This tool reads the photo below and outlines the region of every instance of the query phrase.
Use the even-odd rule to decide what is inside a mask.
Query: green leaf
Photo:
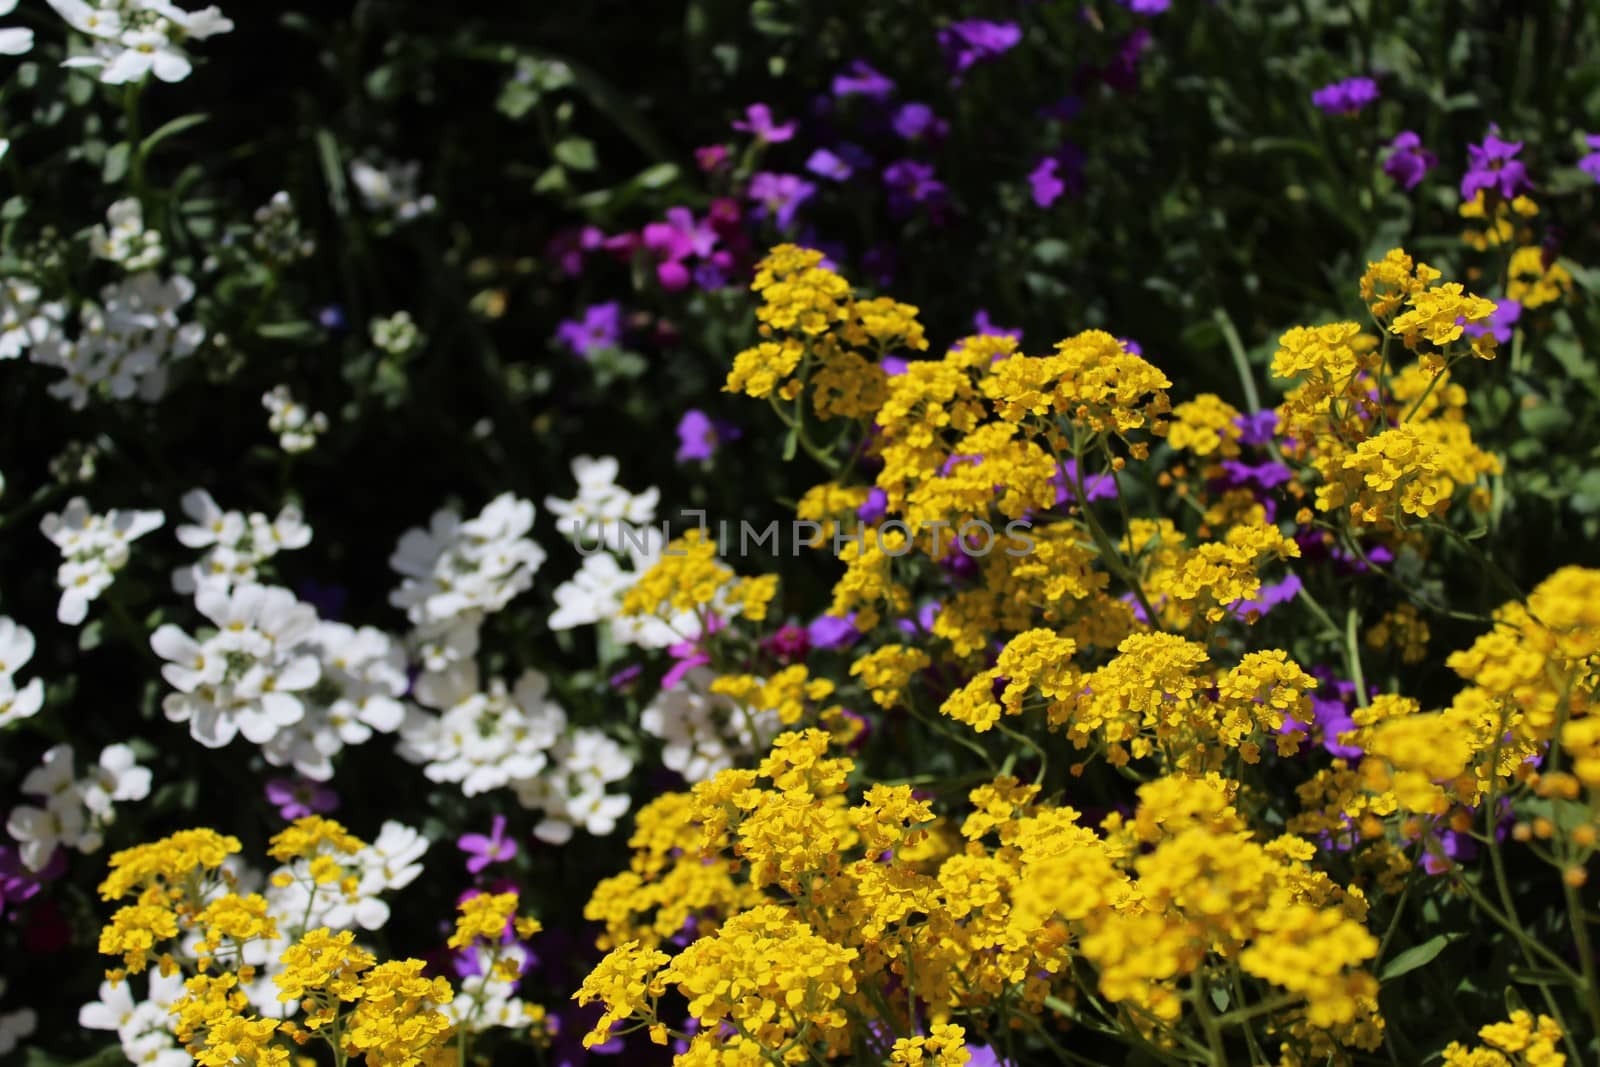
[[[330,201],[337,216],[342,218],[348,215],[350,207],[344,167],[338,142],[330,130],[325,128],[317,130],[316,139],[319,158],[329,191]]]
[[[597,163],[593,143],[585,138],[575,137],[561,141],[554,146],[554,155],[557,160],[571,169],[582,172],[593,170]]]
[[[304,320],[262,324],[256,331],[261,337],[278,340],[297,340],[302,341],[314,339],[320,336],[320,331],[312,322]]]
[[[680,171],[676,164],[668,162],[662,162],[654,165],[641,172],[632,180],[644,189],[657,190],[669,185],[678,179]]]
[[[1431,962],[1453,941],[1464,935],[1459,932],[1447,934],[1439,934],[1394,956],[1383,968],[1378,976],[1381,984],[1420,968]]]
[[[130,155],[129,145],[125,143],[120,143],[111,147],[106,153],[102,169],[102,176],[105,183],[114,184],[121,181],[127,172]]]
[[[146,137],[142,143],[141,151],[147,158],[160,143],[185,131],[209,121],[210,116],[203,112],[178,117],[164,124]]]

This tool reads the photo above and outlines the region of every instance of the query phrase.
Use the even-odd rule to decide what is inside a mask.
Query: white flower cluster
[[[125,566],[130,556],[129,543],[162,526],[164,515],[156,510],[111,510],[102,515],[93,515],[83,497],[74,497],[61,513],[47,514],[41,523],[41,530],[61,551],[63,559],[57,573],[57,582],[62,591],[57,616],[59,621],[68,625],[80,625],[86,617],[89,604],[110,586],[117,572]]]
[[[54,310],[58,305],[21,305],[16,311],[22,336],[33,338],[29,357],[36,363],[61,369],[65,377],[49,386],[48,391],[77,410],[83,409],[94,394],[103,393],[120,400],[136,396],[147,402],[157,401],[165,394],[172,363],[193,353],[207,336],[204,327],[198,323],[181,321],[177,311],[192,300],[196,288],[186,276],[177,275],[164,279],[152,271],[144,271],[102,288],[99,303],[85,302],[78,311],[79,329],[77,339],[69,338]],[[14,282],[8,285],[26,297],[32,286]],[[36,338],[41,318],[46,324],[45,337]]]
[[[558,844],[568,841],[577,825],[596,835],[610,834],[630,803],[627,795],[606,793],[607,784],[625,779],[634,765],[626,750],[599,730],[569,726],[565,711],[550,698],[547,678],[535,669],[524,672],[513,689],[497,677],[482,689],[475,664],[467,662],[418,682],[417,701],[438,713],[412,707],[401,730],[400,756],[423,766],[425,776],[435,782],[457,783],[466,797],[501,788],[513,789],[523,807],[545,814],[533,833],[542,840]]]
[[[305,452],[315,447],[318,437],[327,431],[329,423],[324,413],[314,412],[294,399],[288,385],[278,385],[263,395],[262,404],[269,414],[268,429],[279,436],[279,445],[285,453],[294,454]]]
[[[738,760],[762,750],[783,728],[776,710],[757,711],[739,704],[726,695],[709,691],[715,675],[707,668],[697,667],[686,672],[676,685],[659,691],[641,714],[641,728],[663,741],[663,764],[692,783],[713,777],[716,773],[734,766]]]
[[[42,680],[36,678],[17,688],[17,674],[31,659],[35,650],[35,638],[29,630],[7,617],[0,617],[0,728],[34,715],[40,710],[44,697]]]
[[[420,162],[374,164],[364,160],[356,160],[350,164],[350,174],[367,210],[379,215],[391,216],[400,221],[408,221],[435,211],[436,201],[432,194],[418,195],[417,190]]]
[[[535,1017],[535,1007],[516,997],[516,982],[501,977],[490,967],[494,956],[486,946],[475,944],[465,950],[462,958],[470,962],[471,972],[458,978],[454,998],[440,1009],[460,1031],[479,1032],[499,1027],[516,1029],[527,1026]],[[501,966],[521,975],[532,963],[529,952],[520,942],[498,946],[498,959]]]
[[[196,608],[216,628],[206,636],[193,637],[174,624],[162,625],[151,637],[152,648],[166,661],[161,674],[175,690],[162,701],[168,720],[188,723],[192,737],[209,748],[223,747],[239,735],[262,748],[263,756],[274,766],[291,766],[304,777],[325,782],[334,776],[333,760],[346,746],[363,744],[376,733],[393,733],[404,720],[407,665],[403,646],[381,630],[320,620],[312,606],[298,600],[289,590],[248,581],[232,586],[221,580],[201,579],[195,593]]]
[[[402,309],[385,318],[373,318],[369,325],[370,338],[375,347],[391,356],[404,356],[414,351],[422,345],[423,337],[409,312]]]
[[[251,239],[255,251],[269,262],[281,266],[289,265],[297,260],[310,258],[316,252],[316,243],[312,238],[302,235],[292,199],[287,191],[280,190],[264,205],[256,210],[253,216],[256,229]]]
[[[151,635],[151,646],[166,662],[161,675],[176,689],[162,701],[168,720],[188,723],[192,737],[208,748],[221,748],[239,734],[258,746],[272,741],[279,731],[297,723],[306,715],[302,695],[320,680],[321,671],[318,658],[306,646],[319,625],[316,612],[286,589],[247,583],[232,587],[205,582],[195,595],[196,608],[217,628],[210,636],[198,641],[173,624],[164,624]]]
[[[573,500],[547,499],[546,507],[558,517],[557,528],[585,554],[578,571],[554,590],[556,606],[547,623],[553,631],[598,624],[606,626],[615,643],[653,649],[664,648],[698,635],[701,621],[690,611],[672,619],[622,615],[623,598],[641,576],[659,561],[665,546],[664,534],[654,523],[659,492],[653,487],[637,495],[615,483],[619,465],[613,457],[584,457],[573,460],[572,468],[579,490]]]
[[[406,655],[403,647],[384,632],[372,627],[355,628],[339,622],[321,621],[307,645],[320,659],[321,681],[305,697],[305,714],[299,721],[277,733],[262,749],[269,764],[292,767],[302,776],[319,782],[333,778],[332,758],[349,745],[362,745],[376,733],[392,734],[403,722],[407,709],[402,700],[408,686]]]
[[[50,0],[51,7],[75,29],[91,38],[90,52],[67,59],[63,66],[98,70],[99,80],[112,85],[143,81],[151,73],[163,82],[174,83],[185,79],[193,68],[183,46],[190,40],[200,40],[232,30],[234,25],[214,6],[190,13],[165,0]]]
[[[130,272],[146,271],[159,264],[165,254],[159,231],[145,228],[141,204],[138,199],[130,197],[116,201],[108,208],[106,225],[95,225],[90,234],[91,249],[96,256],[113,262]]]
[[[41,300],[41,291],[37,285],[22,279],[11,278],[0,283],[0,359],[15,359],[34,346],[41,344],[56,335],[65,316],[65,305],[59,302],[45,302]]]
[[[175,592],[192,595],[202,582],[219,582],[225,587],[256,581],[259,565],[282,551],[302,548],[310,542],[312,534],[299,509],[292,505],[285,506],[274,520],[263,514],[222,510],[206,490],[197,488],[184,495],[180,505],[192,522],[176,527],[176,538],[186,547],[206,550],[197,563],[174,571],[172,581]]]
[[[644,544],[642,528],[655,521],[659,490],[653,486],[639,494],[634,494],[617,484],[620,463],[613,457],[578,456],[570,465],[579,490],[571,501],[547,496],[544,507],[555,517],[558,531],[569,540],[581,544],[601,543],[614,552],[622,551],[625,544]]]
[[[535,514],[534,504],[505,492],[490,502],[476,517],[464,521],[452,508],[435,511],[428,529],[411,528],[400,539],[388,562],[402,577],[401,585],[390,593],[390,604],[407,612],[427,670],[434,673],[475,655],[482,618],[505,607],[514,597],[532,587],[534,576],[546,558],[544,550],[529,537]]]
[[[178,971],[164,977],[158,968],[151,968],[146,972],[147,992],[143,998],[136,998],[133,991],[134,978],[126,978],[114,984],[108,980],[100,984],[98,1001],[82,1006],[77,1019],[81,1028],[116,1032],[124,1055],[130,1063],[151,1067],[188,1067],[195,1062],[177,1040],[173,1031],[172,1005],[185,995],[184,976]]]
[[[414,696],[425,707],[436,709],[438,714],[412,707],[401,729],[400,756],[425,767],[423,773],[430,781],[457,784],[467,797],[533,780],[546,768],[549,753],[567,726],[565,710],[548,698],[548,679],[538,671],[527,670],[512,689],[500,678],[491,679],[486,691],[481,688],[476,665],[470,661],[420,680]]]
[[[103,843],[103,830],[114,822],[116,802],[142,800],[149,794],[152,773],[137,763],[133,750],[123,743],[105,747],[97,763],[83,779],[76,777],[74,749],[63,742],[46,751],[40,764],[23,779],[21,793],[38,799],[39,805],[24,804],[11,810],[5,828],[18,843],[22,862],[31,871],[43,870],[59,846],[88,854],[97,851]]]

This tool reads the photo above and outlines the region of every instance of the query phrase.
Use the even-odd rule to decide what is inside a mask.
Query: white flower
[[[400,698],[408,688],[404,648],[381,631],[370,627],[356,629],[340,623],[320,622],[307,647],[318,655],[322,672],[317,694],[322,702],[307,701],[307,715],[291,727],[279,732],[263,749],[268,762],[278,766],[291,765],[304,776],[321,782],[333,775],[332,759],[347,745],[363,744],[376,732],[393,733],[405,718],[405,707]]]
[[[29,630],[9,618],[0,617],[0,728],[37,714],[43,702],[43,683],[38,677],[18,689],[16,685],[16,675],[31,659],[35,649],[34,637]]]
[[[654,521],[660,491],[653,486],[637,496],[616,484],[619,464],[616,458],[580,456],[572,461],[572,470],[578,485],[577,495],[570,501],[547,496],[544,507],[556,517],[558,530],[570,540],[577,542],[602,543],[613,551],[621,552],[631,536],[638,539],[637,529]]]
[[[163,666],[163,676],[177,691],[164,698],[163,709],[169,721],[190,723],[191,736],[207,747],[222,748],[239,733],[256,745],[269,743],[279,731],[298,723],[307,711],[301,695],[317,683],[322,674],[319,662],[309,644],[319,624],[314,610],[285,589],[248,583],[232,588],[207,583],[196,594],[196,606],[218,629],[201,642],[171,623],[162,626],[151,636],[152,649],[169,662]]]
[[[471,612],[491,613],[502,609],[512,598],[531,587],[534,575],[546,558],[543,549],[526,536],[534,523],[534,504],[507,493],[492,500],[477,517],[463,522],[455,511],[446,509],[434,513],[428,530],[413,528],[402,535],[389,565],[402,576],[401,586],[390,594],[390,603],[405,610],[412,623],[420,628],[444,623]]]
[[[41,523],[41,530],[61,551],[63,559],[56,578],[62,591],[57,617],[63,624],[78,625],[86,618],[88,604],[110,585],[115,575],[129,560],[129,543],[164,524],[164,515],[156,510],[123,511],[114,509],[102,515],[92,515],[83,497],[72,498],[62,513],[47,515]]]
[[[96,256],[112,261],[129,271],[142,271],[156,266],[164,255],[159,231],[145,229],[141,205],[138,199],[129,197],[116,201],[108,207],[106,225],[95,225],[90,234],[91,248]]]
[[[86,406],[91,396],[106,395],[122,401],[136,396],[149,403],[164,396],[172,362],[192,354],[206,337],[203,325],[181,322],[177,310],[191,301],[196,291],[192,282],[179,274],[165,280],[147,270],[101,289],[100,303],[86,302],[79,310],[80,335],[73,340],[56,328],[31,346],[30,360],[60,369],[65,375],[46,390],[78,410]]]
[[[0,32],[0,54],[11,55],[24,55],[32,49],[34,41],[33,31],[28,28],[2,28]],[[16,8],[18,0],[0,0],[0,17],[11,14]]]
[[[362,869],[361,880],[363,891],[370,893],[398,890],[410,884],[423,873],[423,867],[419,860],[428,848],[428,841],[418,830],[390,819],[384,823],[377,838],[357,855],[357,865]]]
[[[269,412],[268,429],[279,435],[279,444],[285,453],[298,454],[314,448],[320,435],[326,432],[329,425],[326,415],[320,412],[312,412],[294,399],[287,385],[279,385],[262,395],[263,407]]]
[[[176,1020],[170,1011],[171,1006],[184,995],[184,979],[180,972],[164,977],[156,967],[147,971],[148,992],[144,999],[135,999],[132,979],[126,978],[119,983],[101,982],[98,1001],[81,1006],[78,1017],[79,1026],[85,1029],[116,1031],[124,1054],[130,1062],[148,1067],[184,1067],[194,1062],[177,1041],[173,1029]]]
[[[141,800],[148,796],[151,784],[151,772],[138,764],[132,748],[125,744],[115,744],[104,748],[97,765],[80,784],[83,804],[92,813],[108,823],[112,818],[114,802]]]
[[[41,290],[35,285],[19,279],[10,279],[0,284],[0,359],[14,359],[33,346],[44,342],[58,333],[65,311],[61,303],[40,303]]]
[[[58,744],[46,752],[40,764],[23,779],[21,791],[44,805],[20,805],[12,810],[6,822],[7,831],[18,843],[23,864],[33,871],[44,869],[57,847],[72,848],[87,854],[98,850],[103,842],[103,829],[114,820],[114,802],[143,799],[150,790],[150,772],[136,764],[132,751],[125,745],[111,745],[102,752],[99,765],[82,781],[75,777],[73,748],[67,744]]]
[[[782,730],[781,722],[775,710],[756,711],[743,707],[725,695],[709,691],[714,674],[702,666],[689,670],[675,687],[660,691],[641,714],[640,725],[645,731],[663,741],[662,763],[692,783],[710,778],[765,745]]]
[[[547,750],[553,746],[567,723],[564,710],[547,698],[548,682],[544,675],[532,669],[524,673],[512,691],[499,679],[492,680],[487,692],[479,692],[476,668],[468,662],[436,678],[426,691],[418,691],[418,700],[428,700],[445,710],[439,716],[413,707],[401,729],[400,755],[412,762],[424,765],[424,773],[431,781],[458,783],[464,796],[472,796],[538,776],[547,764]]]
[[[432,195],[418,196],[416,191],[420,164],[416,162],[378,166],[363,160],[354,160],[350,167],[351,179],[356,186],[366,208],[375,214],[390,215],[401,221],[408,221],[435,210],[436,202]]]
[[[581,826],[589,833],[604,836],[614,831],[618,819],[627,811],[631,800],[625,794],[606,794],[606,785],[626,778],[633,768],[633,760],[619,744],[600,731],[580,727],[565,735],[551,753],[551,768],[539,778],[517,784],[518,799],[525,807],[543,810],[546,817],[533,829],[536,838],[560,845],[570,839],[574,826]]]
[[[258,575],[258,566],[281,551],[299,549],[310,543],[312,532],[295,505],[286,505],[275,519],[269,520],[264,514],[223,511],[205,489],[195,489],[184,495],[181,508],[192,521],[174,530],[178,540],[187,547],[207,549],[197,563],[173,572],[172,580],[175,592],[193,594],[201,582],[219,582],[226,586],[255,581]]]
[[[193,13],[179,8],[166,0],[98,0],[93,4],[80,0],[48,0],[53,8],[75,29],[92,38],[89,52],[72,56],[62,65],[74,68],[98,69],[100,81],[113,85],[139,81],[151,74],[168,83],[184,80],[193,68],[183,44],[232,30],[233,24],[213,6]]]
[[[580,570],[554,590],[554,597],[557,607],[547,621],[551,630],[563,630],[596,623],[621,613],[623,597],[639,578],[637,573],[623,570],[616,558],[609,553],[599,552],[584,557]]]

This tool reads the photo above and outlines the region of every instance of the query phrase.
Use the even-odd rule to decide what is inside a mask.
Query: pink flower
[[[458,840],[458,848],[469,855],[465,865],[470,873],[477,874],[490,865],[510,860],[516,856],[518,849],[516,842],[505,835],[506,819],[503,815],[494,815],[491,834],[487,836],[475,833],[463,834]]]

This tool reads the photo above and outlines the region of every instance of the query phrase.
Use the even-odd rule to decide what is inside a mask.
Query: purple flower
[[[1060,165],[1059,161],[1052,157],[1044,157],[1028,176],[1032,191],[1033,200],[1040,208],[1048,208],[1064,193],[1066,186],[1056,173]]]
[[[734,121],[732,125],[735,130],[751,133],[759,142],[770,144],[785,142],[793,137],[797,125],[793,121],[783,124],[775,124],[769,107],[761,103],[748,105],[745,111],[746,119]]]
[[[1390,153],[1381,166],[1383,171],[1409,191],[1419,184],[1431,168],[1437,164],[1437,158],[1433,153],[1421,147],[1420,137],[1414,132],[1407,130],[1397,135],[1389,145]]]
[[[938,32],[938,41],[955,76],[954,81],[959,82],[961,76],[975,64],[998,57],[1018,44],[1022,36],[1020,28],[1016,23],[991,22],[979,19],[970,19],[953,23]]]
[[[896,112],[891,124],[895,132],[904,140],[915,141],[922,139],[933,141],[941,140],[948,132],[948,124],[935,113],[928,105],[918,102],[909,102],[901,106]]]
[[[906,374],[910,362],[902,357],[890,355],[882,358],[880,362],[880,366],[888,377],[895,377]]]
[[[880,101],[892,95],[895,90],[895,83],[862,60],[855,60],[841,73],[835,76],[832,85],[833,95],[837,97],[861,96]]]
[[[841,617],[822,614],[807,626],[807,635],[812,648],[831,651],[842,649],[854,644],[862,636],[854,622],[854,614]]]
[[[1268,445],[1273,439],[1277,428],[1278,418],[1275,411],[1271,409],[1265,409],[1252,415],[1242,414],[1235,418],[1234,424],[1240,431],[1240,443],[1247,446],[1258,447]]]
[[[1034,201],[1040,208],[1048,208],[1064,193],[1069,192],[1075,196],[1081,194],[1083,187],[1082,165],[1084,158],[1082,151],[1074,144],[1066,143],[1055,153],[1042,159],[1028,176]]]
[[[586,359],[591,358],[596,351],[617,347],[622,335],[622,306],[615,301],[600,304],[592,305],[585,309],[581,318],[563,321],[559,326],[555,336],[557,342],[566,346],[573,354]]]
[[[890,194],[890,205],[893,212],[904,213],[915,205],[925,206],[936,213],[945,202],[946,186],[934,177],[934,169],[932,165],[909,159],[904,159],[889,165],[884,171],[883,177]]]
[[[818,148],[809,157],[806,164],[806,169],[817,176],[834,181],[844,181],[849,179],[855,170],[846,159],[825,148]]]
[[[341,305],[333,304],[320,309],[317,316],[319,325],[331,332],[343,332],[348,326],[346,315]]]
[[[796,210],[815,193],[816,186],[794,174],[784,174],[769,172],[761,172],[752,176],[747,196],[763,211],[774,218],[780,229],[786,229],[792,224]]]
[[[1468,145],[1469,165],[1459,187],[1463,200],[1472,201],[1479,191],[1494,190],[1507,200],[1514,198],[1520,190],[1531,187],[1525,165],[1515,158],[1523,146],[1521,142],[1507,142],[1500,139],[1493,127],[1481,145]]]
[[[1023,335],[1022,330],[1002,327],[994,325],[986,309],[979,309],[974,317],[974,326],[977,336],[1004,336],[1020,342]]]
[[[874,486],[869,492],[867,500],[857,509],[857,515],[864,523],[874,523],[880,520],[886,515],[888,498],[885,491]]]
[[[1252,610],[1264,616],[1274,608],[1294,599],[1304,585],[1297,575],[1291,573],[1278,583],[1264,583],[1260,586],[1257,596],[1253,599],[1236,601],[1227,606],[1239,617]]]
[[[60,878],[65,872],[67,865],[66,851],[61,848],[55,849],[43,869],[37,872],[29,870],[22,864],[19,851],[10,845],[0,845],[0,913],[7,907],[25,902],[38,894],[44,883]]]
[[[1353,115],[1378,99],[1379,93],[1376,82],[1368,77],[1351,77],[1326,85],[1312,94],[1312,103],[1327,114]]]
[[[1284,464],[1273,461],[1268,461],[1257,465],[1253,465],[1234,460],[1224,460],[1222,464],[1226,485],[1237,487],[1254,484],[1264,490],[1270,490],[1294,479],[1293,471]]]
[[[709,219],[696,220],[690,208],[679,206],[668,210],[664,221],[646,224],[640,235],[642,245],[656,256],[658,281],[669,291],[681,290],[689,284],[692,276],[684,261],[691,257],[706,259],[711,257],[719,238]]]
[[[1457,320],[1467,336],[1477,338],[1490,333],[1500,345],[1510,343],[1514,328],[1522,312],[1522,304],[1516,300],[1502,299],[1497,302],[1496,310],[1482,323],[1467,323],[1462,319]]]
[[[678,463],[710,460],[721,442],[737,439],[742,433],[736,426],[723,420],[711,418],[698,409],[687,410],[676,428],[680,443],[675,458]]]
[[[518,849],[516,842],[505,835],[507,819],[498,814],[493,817],[491,834],[487,836],[477,833],[464,834],[457,841],[458,848],[469,855],[465,867],[471,874],[477,874],[490,865],[510,860],[516,856]]]
[[[1056,505],[1060,506],[1077,497],[1077,465],[1075,460],[1066,460],[1051,480],[1057,489]],[[1108,473],[1089,475],[1083,479],[1083,485],[1088,501],[1115,499],[1117,495],[1116,480]]]
[[[291,821],[315,814],[325,814],[338,809],[338,796],[332,789],[311,780],[275,778],[265,783],[265,794],[270,803],[277,805],[281,818]]]
[[[1578,168],[1600,182],[1600,135],[1585,135],[1585,140],[1590,150],[1589,154],[1580,159],[1577,164]]]
[[[1170,0],[1120,0],[1122,4],[1135,14],[1146,15],[1154,15],[1166,12],[1170,7]]]
[[[608,684],[612,689],[620,691],[630,688],[643,674],[643,665],[635,663],[623,668],[609,677]]]

